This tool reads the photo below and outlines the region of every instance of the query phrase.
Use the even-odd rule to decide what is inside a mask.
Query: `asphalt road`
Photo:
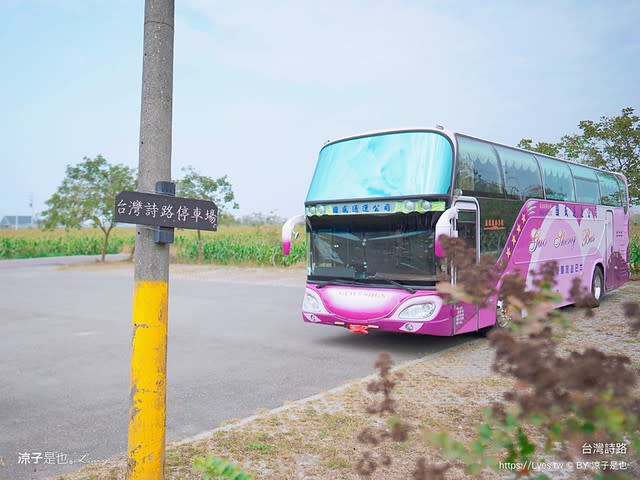
[[[133,274],[131,267],[61,268],[64,259],[33,261],[2,261],[0,270],[0,479],[14,480],[47,477],[77,469],[84,463],[104,460],[115,454],[126,453]],[[178,440],[217,427],[224,420],[252,415],[257,409],[279,407],[286,401],[307,397],[373,371],[373,363],[379,351],[390,351],[397,362],[416,358],[468,341],[471,337],[446,338],[384,334],[354,335],[341,328],[304,324],[299,315],[304,281],[254,282],[251,272],[243,280],[231,282],[224,275],[189,278],[189,274],[172,277],[170,285],[167,408],[167,439]],[[29,459],[29,465],[20,464],[20,454]]]

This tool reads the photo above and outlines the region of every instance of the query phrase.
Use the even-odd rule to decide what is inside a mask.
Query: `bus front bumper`
[[[433,319],[427,322],[418,321],[414,320],[410,321],[402,321],[386,319],[380,319],[368,321],[358,320],[357,321],[338,317],[334,315],[330,314],[306,312],[302,311],[302,317],[305,322],[310,323],[343,327],[354,333],[365,334],[371,331],[381,331],[403,333],[409,333],[440,336],[449,336],[453,335],[451,308],[447,305],[442,307],[438,315]]]

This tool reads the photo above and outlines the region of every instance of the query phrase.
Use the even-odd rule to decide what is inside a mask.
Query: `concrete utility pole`
[[[154,230],[138,224],[135,248],[135,283],[133,301],[131,367],[130,411],[128,437],[128,461],[127,476],[129,480],[164,479],[166,392],[166,357],[168,310],[169,245],[154,243]],[[172,92],[173,82],[174,0],[145,0],[143,73],[140,130],[138,192],[154,192],[157,181],[171,181]]]

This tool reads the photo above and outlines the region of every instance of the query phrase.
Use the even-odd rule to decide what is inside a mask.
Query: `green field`
[[[203,255],[205,263],[263,266],[287,266],[304,263],[306,252],[304,235],[292,243],[291,256],[282,257],[280,242],[280,226],[227,226],[221,225],[217,232],[201,232],[203,244]],[[23,230],[0,230],[0,259],[9,259],[77,255],[97,255],[101,253],[104,237],[99,229],[86,228],[69,230],[60,229],[50,230],[27,229]],[[175,241],[171,248],[172,261],[183,262],[196,262],[198,249],[197,240],[197,232],[188,230],[176,230]],[[135,228],[115,228],[110,235],[108,253],[132,252],[135,239]]]
[[[278,224],[269,226],[220,226],[217,232],[202,232],[204,262],[228,265],[287,266],[302,264],[306,261],[306,243],[304,235],[300,235],[299,240],[293,240],[290,255],[286,257],[282,255],[281,242],[281,228]],[[198,249],[196,231],[181,231],[176,233],[173,254],[181,262],[196,262]]]
[[[629,262],[632,273],[636,274],[640,274],[640,225],[637,224],[633,225],[632,223],[630,234],[631,238],[631,242],[629,254]]]
[[[269,266],[287,266],[304,264],[306,256],[306,244],[304,234],[292,242],[292,248],[290,257],[284,257],[281,252],[280,239],[280,225],[262,226],[230,226],[220,225],[218,232],[202,232],[204,262],[228,265]],[[49,230],[30,229],[26,230],[0,230],[0,259],[25,258],[76,255],[99,255],[101,251],[104,237],[99,229],[87,228],[67,231],[63,229]],[[197,262],[197,232],[189,230],[177,230],[174,243],[171,247],[172,261],[186,263]],[[113,230],[110,236],[108,253],[132,252],[136,229],[119,227]],[[630,264],[632,272],[636,274],[640,273],[640,225],[632,225],[631,230]]]
[[[101,253],[104,240],[104,236],[100,230],[87,228],[88,229],[76,229],[67,231],[63,229],[49,230],[30,229],[12,230],[0,230],[0,258],[4,259],[78,255],[96,255]],[[135,233],[133,229],[113,229],[111,234],[107,253],[117,253],[128,250],[133,243]]]

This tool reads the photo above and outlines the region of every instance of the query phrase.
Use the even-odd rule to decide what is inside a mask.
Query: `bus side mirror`
[[[441,243],[440,238],[443,235],[450,237],[457,237],[458,233],[455,227],[455,221],[458,217],[458,211],[456,207],[451,207],[444,212],[438,220],[435,227],[435,255],[438,257],[444,257],[445,253]]]
[[[292,233],[296,225],[305,222],[305,215],[298,215],[293,217],[292,217],[286,221],[282,228],[282,251],[284,256],[288,256],[290,254],[291,242]]]

